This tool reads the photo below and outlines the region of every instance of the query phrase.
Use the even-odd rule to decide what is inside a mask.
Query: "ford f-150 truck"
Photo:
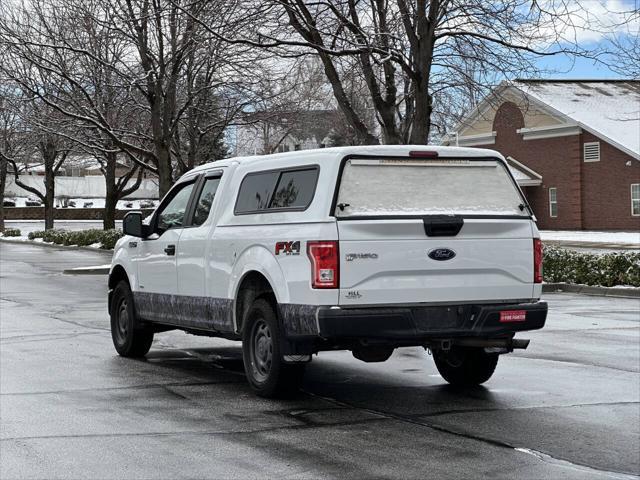
[[[548,305],[540,300],[542,285],[542,247],[532,212],[500,153],[484,149],[420,146],[370,146],[330,148],[223,160],[199,166],[179,179],[147,220],[138,212],[129,212],[123,222],[124,237],[116,244],[109,279],[109,308],[113,341],[118,354],[129,357],[145,356],[156,333],[178,328],[193,334],[241,340],[246,376],[252,388],[261,396],[277,396],[298,388],[307,362],[319,351],[345,349],[364,362],[386,361],[397,347],[422,346],[431,352],[442,378],[455,385],[475,385],[489,380],[501,355],[528,346],[528,340],[514,338],[517,332],[543,328]]]

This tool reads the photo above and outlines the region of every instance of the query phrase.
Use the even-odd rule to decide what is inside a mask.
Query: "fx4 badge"
[[[378,254],[374,253],[347,253],[344,259],[348,262],[359,259],[376,259],[378,258]]]
[[[447,248],[437,248],[428,252],[428,257],[434,260],[441,261],[449,260],[455,257],[456,253],[452,250]]]
[[[275,245],[275,255],[281,255],[279,254],[290,255],[300,255],[300,241],[286,241],[284,242],[277,242]]]

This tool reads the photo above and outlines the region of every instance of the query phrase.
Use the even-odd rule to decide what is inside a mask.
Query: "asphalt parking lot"
[[[62,276],[62,269],[107,263],[109,259],[102,253],[0,243],[0,478],[372,478],[566,478],[577,479],[634,478],[640,474],[640,299],[618,299],[561,294],[546,294],[551,313],[545,330],[519,335],[532,340],[528,350],[503,357],[493,378],[483,387],[458,391],[445,384],[426,352],[419,348],[398,349],[386,364],[364,364],[345,352],[320,353],[308,367],[303,391],[293,400],[277,401],[255,398],[244,379],[239,343],[172,332],[158,335],[146,362],[119,358],[112,347],[108,325],[105,276]]]

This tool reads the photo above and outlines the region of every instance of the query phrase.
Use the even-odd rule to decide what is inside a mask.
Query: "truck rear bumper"
[[[415,341],[420,339],[462,337],[500,337],[518,332],[539,329],[545,325],[548,307],[546,302],[487,305],[463,305],[423,307],[359,308],[340,308],[320,307],[317,311],[318,334],[321,338],[333,340],[364,340]]]

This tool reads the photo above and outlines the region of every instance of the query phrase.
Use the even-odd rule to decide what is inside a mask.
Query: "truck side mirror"
[[[124,234],[140,238],[144,237],[143,231],[142,216],[142,212],[138,211],[133,211],[126,214],[123,219],[123,230]]]

